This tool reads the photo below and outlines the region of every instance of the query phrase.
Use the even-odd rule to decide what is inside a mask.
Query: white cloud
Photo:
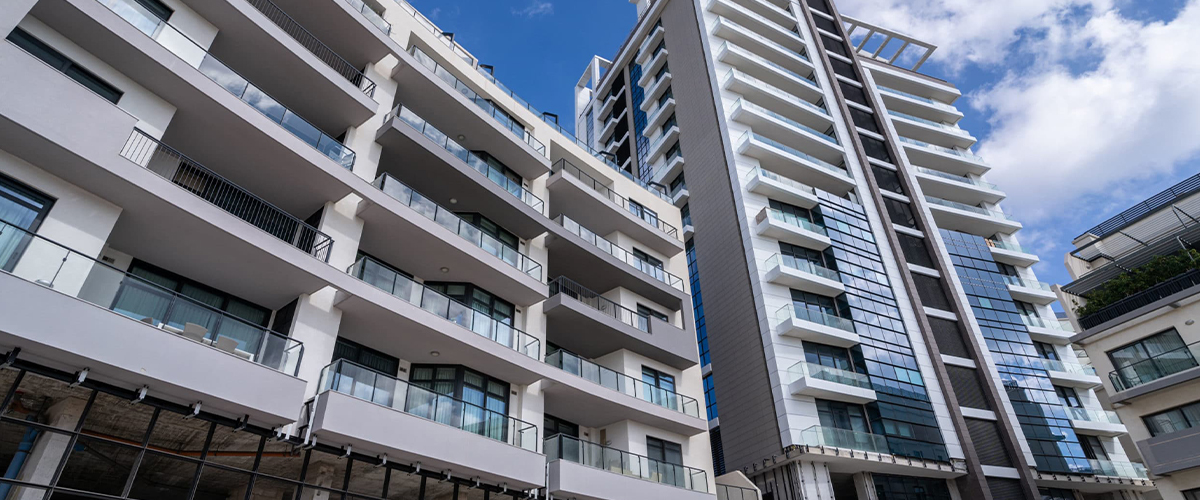
[[[554,8],[552,3],[548,1],[536,0],[531,0],[529,5],[522,9],[511,8],[512,14],[519,17],[531,18],[553,14]]]

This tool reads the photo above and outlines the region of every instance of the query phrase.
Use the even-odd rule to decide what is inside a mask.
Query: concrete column
[[[71,440],[70,435],[48,432],[40,432],[17,477],[21,481],[37,484],[49,484]],[[82,415],[86,401],[81,399],[68,397],[54,402],[47,412],[47,424],[60,429],[74,429]],[[8,498],[14,500],[39,500],[44,496],[44,491],[17,487]]]
[[[853,474],[853,480],[858,500],[877,500],[877,495],[873,480],[872,474],[867,472]]]
[[[393,69],[400,61],[390,54],[381,61],[365,68],[364,74],[377,84],[372,97],[378,104],[375,115],[357,127],[351,127],[347,132],[345,144],[357,153],[353,170],[355,174],[370,182],[376,178],[379,172],[379,163],[383,147],[375,142],[376,131],[385,126],[384,119],[391,110],[398,86],[390,76]]]

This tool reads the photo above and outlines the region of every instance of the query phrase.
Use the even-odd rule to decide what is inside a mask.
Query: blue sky
[[[1069,280],[1062,263],[1072,239],[1087,228],[1200,170],[1200,61],[1191,50],[1200,45],[1200,0],[837,0],[841,13],[916,36],[940,46],[922,72],[955,82],[964,95],[956,104],[967,116],[960,124],[981,140],[976,148],[994,168],[988,177],[1009,195],[1003,207],[1026,225],[1018,239],[1043,259],[1034,269],[1042,281],[1061,284]],[[413,4],[485,63],[496,66],[496,77],[540,110],[559,114],[565,126],[572,122],[574,86],[592,55],[612,57],[636,19],[635,8],[624,0],[414,0]]]

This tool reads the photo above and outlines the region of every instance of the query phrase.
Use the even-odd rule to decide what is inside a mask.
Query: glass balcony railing
[[[1002,212],[990,210],[980,207],[929,196],[925,196],[926,201],[932,204],[955,209],[1004,220],[1014,220],[1008,215]]]
[[[766,59],[727,41],[718,48],[717,53],[727,50],[737,52],[739,56],[746,58],[755,62],[772,68],[798,80],[804,84],[815,88],[820,89],[819,85],[813,80],[774,62]]]
[[[1052,292],[1051,286],[1049,284],[1035,280],[1016,276],[1004,275],[1005,284],[1026,288],[1036,289],[1048,292]]]
[[[479,228],[464,220],[453,212],[435,203],[388,174],[383,172],[372,185],[386,194],[450,231],[540,282],[543,278],[543,266],[529,257],[502,243],[497,239],[485,233]]]
[[[694,417],[699,418],[699,405],[697,400],[654,385],[602,366],[564,350],[559,350],[547,356],[545,363],[604,387],[654,404],[678,412]]]
[[[678,133],[678,128],[677,124],[671,124],[671,127],[666,127],[650,145],[647,149],[648,154],[653,154],[653,152],[659,149],[664,143],[673,128]],[[651,130],[647,132],[654,132]]]
[[[452,139],[409,109],[399,105],[385,117],[385,123],[397,118],[464,162],[471,168],[479,172],[498,185],[506,191],[540,213],[544,213],[545,206],[543,201],[517,182],[511,180],[502,172],[493,167],[486,161]]]
[[[856,333],[856,329],[852,320],[832,315],[824,312],[793,305],[786,305],[778,310],[775,315],[777,324],[795,319],[808,322],[831,327],[852,333]]]
[[[547,117],[546,122],[550,126],[590,154],[621,175],[665,201],[671,201],[664,187],[658,184],[645,182],[637,178],[631,173],[615,163],[608,155],[596,150],[584,141],[580,140]]]
[[[960,136],[969,137],[970,135],[967,131],[958,127],[927,119],[918,117],[897,111],[889,110],[888,114],[902,119],[923,124],[929,126],[937,128]]]
[[[571,233],[576,235],[608,254],[646,274],[653,278],[681,291],[686,292],[683,279],[666,271],[659,265],[640,259],[627,250],[589,230],[563,214],[561,214],[553,220]]]
[[[789,383],[807,377],[864,389],[872,389],[873,387],[867,375],[851,371],[804,361],[792,365],[788,370]]]
[[[804,445],[847,449],[884,454],[890,453],[886,438],[883,436],[865,432],[827,427],[817,425],[801,431],[801,440]]]
[[[948,104],[928,98],[884,86],[877,85],[877,88],[882,92],[900,96],[919,101],[937,108],[954,113],[959,113],[957,109],[952,105]]]
[[[1068,413],[1071,420],[1085,421],[1101,423],[1122,424],[1121,420],[1115,412],[1109,410],[1097,409],[1081,408],[1067,407]]]
[[[344,168],[352,169],[356,154],[340,142],[296,114],[211,55],[203,48],[173,26],[148,11],[134,0],[97,0],[189,65],[236,97],[281,126],[290,133],[328,157]]]
[[[614,473],[704,493],[708,492],[707,476],[705,471],[691,467],[663,462],[617,449],[563,435],[558,434],[545,439],[544,449],[548,461],[563,460]]]
[[[989,247],[997,248],[1010,251],[1022,253],[1031,253],[1024,250],[1019,244],[1005,242],[993,239],[986,239],[985,241]]]
[[[806,259],[798,258],[788,255],[774,254],[766,260],[764,268],[768,270],[781,265],[784,267],[803,273],[835,281],[840,282],[840,274],[836,271],[818,265]]]
[[[241,219],[323,262],[328,262],[333,243],[332,238],[303,221],[244,189],[171,148],[159,142],[140,130],[135,129],[122,149],[121,156],[179,186],[188,192]]]
[[[285,32],[333,70],[353,84],[369,97],[373,97],[376,84],[362,73],[358,68],[344,59],[281,9],[270,0],[248,0],[248,2],[263,14],[273,23]]]
[[[751,130],[748,130],[739,137],[738,142],[740,144],[746,141],[752,141],[757,142],[778,150],[795,157],[815,166],[846,177],[852,177],[849,171],[843,167],[837,166],[779,142],[755,133]]]
[[[763,114],[772,118],[809,133],[825,141],[838,145],[839,141],[828,133],[819,131],[811,127],[780,114],[750,102],[740,97],[733,105],[734,109],[740,107]]]
[[[947,173],[936,170],[918,166],[914,168],[919,172],[929,175],[945,179],[951,180],[958,183],[969,184],[989,189],[996,190],[997,185],[980,180],[962,176]]]
[[[827,231],[825,227],[790,213],[786,213],[776,209],[765,206],[756,218],[756,221],[760,221],[766,217],[770,217],[770,219],[789,225],[798,227],[810,232],[813,232],[822,235],[827,235]]]
[[[708,27],[710,32],[714,30],[717,25],[722,23],[727,24],[737,30],[741,31],[743,35],[750,37],[762,44],[769,46],[777,50],[797,57],[811,64],[811,61],[807,55],[802,52],[789,48],[778,42],[770,39],[725,17],[718,16]],[[752,12],[746,11],[747,15],[757,18],[761,22],[773,25],[777,25],[763,17]],[[789,31],[798,43],[804,43],[800,37]]]
[[[1136,362],[1119,367],[1108,374],[1110,381],[1117,391],[1127,390],[1178,373],[1198,367],[1197,359],[1200,359],[1200,342],[1195,342],[1190,344],[1158,353]]]
[[[1128,462],[1090,459],[1088,461],[1094,475],[1117,477],[1143,479],[1148,479],[1147,470],[1143,464],[1134,462]]]
[[[755,166],[746,177],[747,181],[754,177],[760,176],[798,191],[810,194],[816,196],[815,188],[768,170]]]
[[[376,27],[386,35],[390,35],[391,31],[391,25],[381,17],[382,16],[360,0],[345,0],[350,6],[361,13],[368,22]]]
[[[114,312],[170,333],[293,376],[297,374],[304,349],[302,343],[257,324],[246,321],[231,314],[132,274],[125,272],[51,240],[0,221],[0,271]]]
[[[716,484],[716,494],[717,500],[758,500],[760,496],[759,492],[754,489],[720,484]]]
[[[722,84],[727,84],[728,80],[735,78],[743,79],[752,84],[758,89],[772,94],[781,99],[804,107],[825,116],[829,116],[829,112],[823,107],[819,106],[792,94],[735,68],[731,68],[723,79]]]
[[[964,158],[980,163],[984,163],[983,158],[967,151],[958,150],[937,145],[901,136],[898,137],[900,142],[914,145],[923,148],[939,152]]]
[[[1041,328],[1062,331],[1068,333],[1074,332],[1069,322],[1065,320],[1060,320],[1056,318],[1052,320],[1045,320],[1040,317],[1021,314],[1022,321],[1027,327]]]
[[[641,211],[630,203],[628,199],[618,194],[610,188],[565,159],[561,159],[552,166],[552,173],[564,173],[576,178],[585,185],[619,206],[666,235],[678,239],[678,229],[647,211]],[[663,193],[662,199],[668,202],[672,201],[669,195]]]
[[[535,452],[538,445],[538,431],[535,425],[457,398],[430,390],[344,359],[338,359],[321,370],[319,392],[333,391],[394,409],[413,416],[443,424],[487,438]]]
[[[1093,376],[1097,375],[1095,368],[1091,366],[1076,363],[1066,362],[1060,360],[1046,359],[1040,359],[1041,366],[1048,371],[1063,373],[1069,373],[1079,375],[1089,375]]]
[[[396,3],[406,12],[414,18],[418,25],[422,26],[433,34],[434,38],[443,43],[457,56],[472,66],[476,66],[477,62],[476,58],[469,53],[464,47],[454,41],[452,34],[445,32],[433,23],[405,0],[397,0]]]
[[[537,140],[531,132],[527,131],[524,125],[512,118],[510,114],[497,106],[490,100],[480,95],[425,53],[418,46],[414,45],[408,50],[420,64],[429,70],[489,116],[493,118],[501,127],[509,131],[520,140],[526,143],[538,153],[543,156],[547,156],[547,150],[544,144]]]
[[[348,269],[347,273],[400,299],[508,348],[534,359],[541,360],[540,340],[520,330],[478,311],[469,306],[416,282],[391,268],[369,257],[363,256]]]

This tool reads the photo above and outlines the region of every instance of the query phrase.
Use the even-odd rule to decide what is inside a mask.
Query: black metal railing
[[[223,210],[251,224],[324,262],[328,262],[333,242],[332,238],[301,220],[253,194],[135,128],[121,152],[121,156],[149,170]]]
[[[270,0],[246,0],[254,7],[267,17],[274,24],[280,28],[319,59],[357,87],[369,97],[373,97],[376,84],[352,64],[347,61],[320,40]]]
[[[700,419],[698,400],[632,377],[603,366],[565,350],[559,349],[546,357],[545,363],[604,387],[649,402],[658,406],[682,413]]]
[[[564,158],[555,163],[552,167],[552,173],[566,173],[576,178],[602,196],[608,199],[635,216],[670,237],[678,239],[679,235],[678,229],[667,223],[660,218],[631,204],[627,198],[618,194],[610,188],[568,161]],[[664,201],[671,201],[669,197],[663,197]]]
[[[639,270],[643,273],[680,291],[686,292],[683,279],[664,270],[661,264],[648,261],[602,237],[563,214],[552,219],[565,229],[612,256]]]
[[[561,434],[557,434],[545,439],[544,449],[548,461],[565,460],[589,467],[672,486],[704,493],[708,492],[707,473],[701,469],[661,461]]]
[[[561,293],[621,322],[634,327],[644,332],[649,332],[649,316],[631,310],[563,276],[559,276],[549,283],[549,292],[550,296]]]
[[[1079,319],[1080,326],[1085,329],[1092,328],[1103,323],[1172,295],[1200,285],[1200,269],[1194,269],[1114,302],[1093,313]]]
[[[296,375],[303,355],[303,343],[258,325],[102,262],[54,241],[0,221],[0,271],[123,315],[129,318],[287,374]]]

